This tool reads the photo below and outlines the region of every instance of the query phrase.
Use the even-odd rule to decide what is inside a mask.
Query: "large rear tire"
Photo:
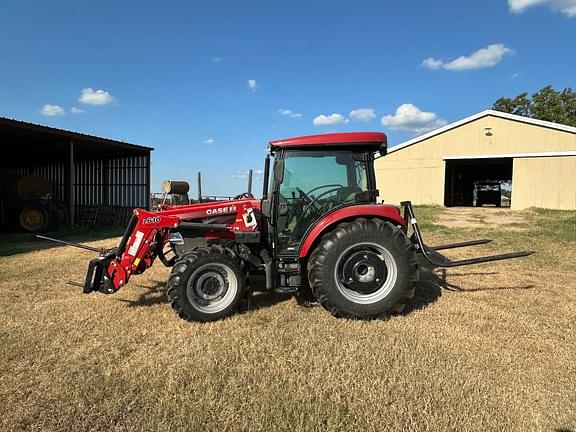
[[[245,291],[245,277],[238,258],[232,250],[218,245],[213,245],[206,247],[198,247],[180,257],[173,267],[166,289],[167,296],[175,312],[185,320],[202,322],[213,321],[227,317],[236,311]]]
[[[45,206],[38,202],[30,201],[32,202],[25,203],[22,207],[19,214],[19,223],[22,228],[30,232],[44,232],[48,230],[51,222],[49,210]]]
[[[336,317],[370,319],[402,311],[407,301],[413,297],[416,283],[418,279],[418,260],[412,243],[400,229],[388,222],[378,219],[359,218],[353,221],[342,223],[331,232],[325,235],[310,257],[308,264],[308,274],[310,285],[318,301]]]

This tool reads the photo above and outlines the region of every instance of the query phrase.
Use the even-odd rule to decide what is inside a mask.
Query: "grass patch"
[[[439,229],[438,225],[436,224],[437,220],[443,209],[443,208],[439,206],[423,205],[414,206],[414,211],[416,215],[419,227],[422,229],[432,229],[436,230]]]
[[[476,237],[495,237],[496,243],[453,253],[466,255],[529,247],[539,251],[535,257],[432,272],[423,266],[415,297],[406,314],[369,322],[335,319],[319,306],[304,309],[292,299],[257,294],[249,311],[219,322],[204,324],[184,322],[172,312],[160,288],[169,274],[160,262],[114,295],[82,295],[79,289],[65,285],[65,280],[81,280],[91,253],[69,248],[42,249],[0,257],[0,400],[3,412],[0,430],[85,431],[167,431],[190,430],[210,431],[261,430],[381,431],[386,430],[418,431],[475,430],[489,431],[576,430],[576,394],[574,390],[574,365],[576,294],[574,290],[576,242],[569,240],[572,215],[530,211],[521,213],[518,221],[530,228],[517,232],[495,224],[467,230],[438,226],[438,220],[447,209],[418,206],[415,211],[429,244]],[[551,231],[562,233],[562,248]],[[70,232],[64,238],[82,237],[82,233]],[[117,238],[100,242],[113,247]]]
[[[567,211],[543,209],[533,209],[535,216],[535,228],[532,233],[542,238],[546,238],[551,240],[563,242],[576,242],[576,211]]]
[[[74,227],[66,227],[56,232],[46,233],[47,236],[71,242],[88,242],[122,236],[124,229],[123,227],[118,227],[80,226]],[[35,234],[29,233],[21,232],[19,233],[0,233],[0,256],[12,255],[33,250],[45,249],[59,246],[58,244],[36,238]]]

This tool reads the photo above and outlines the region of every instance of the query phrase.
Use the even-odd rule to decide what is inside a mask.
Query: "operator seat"
[[[361,188],[355,185],[349,185],[351,186],[346,186],[337,191],[337,201],[346,204],[353,203],[357,202],[357,195],[362,192],[363,192]]]

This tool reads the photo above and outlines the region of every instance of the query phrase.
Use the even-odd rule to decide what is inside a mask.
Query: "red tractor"
[[[386,153],[387,139],[384,133],[338,133],[299,137],[270,142],[264,170],[263,196],[260,201],[247,192],[232,200],[205,202],[181,206],[162,205],[155,213],[136,208],[118,247],[101,252],[100,256],[90,262],[85,282],[80,285],[85,293],[96,291],[111,294],[127,284],[132,275],[143,273],[158,259],[173,269],[166,285],[167,296],[175,312],[183,319],[198,321],[217,320],[233,314],[246,293],[250,278],[255,275],[264,275],[267,289],[287,293],[311,291],[318,302],[335,316],[368,319],[400,311],[413,295],[418,277],[419,254],[436,266],[451,267],[525,256],[532,252],[521,252],[457,261],[452,261],[439,254],[438,250],[486,243],[490,240],[478,240],[433,247],[424,245],[410,201],[402,203],[404,215],[397,206],[376,203],[378,195],[374,169],[374,159]],[[184,238],[202,238],[204,246],[183,250]],[[272,176],[269,171],[271,156],[273,160]],[[174,254],[169,260],[166,255],[170,252]]]

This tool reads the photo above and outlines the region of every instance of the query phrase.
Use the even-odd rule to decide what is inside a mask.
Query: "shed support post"
[[[110,205],[109,192],[109,159],[105,158],[102,162],[102,171],[101,175],[102,181],[102,199],[101,204],[106,205]]]
[[[68,177],[67,193],[68,191],[68,202],[69,222],[72,227],[75,223],[75,198],[76,194],[75,187],[75,170],[74,147],[74,142],[70,140],[69,145]]]
[[[152,210],[151,187],[151,157],[150,152],[149,150],[146,154],[146,196],[147,210]]]

